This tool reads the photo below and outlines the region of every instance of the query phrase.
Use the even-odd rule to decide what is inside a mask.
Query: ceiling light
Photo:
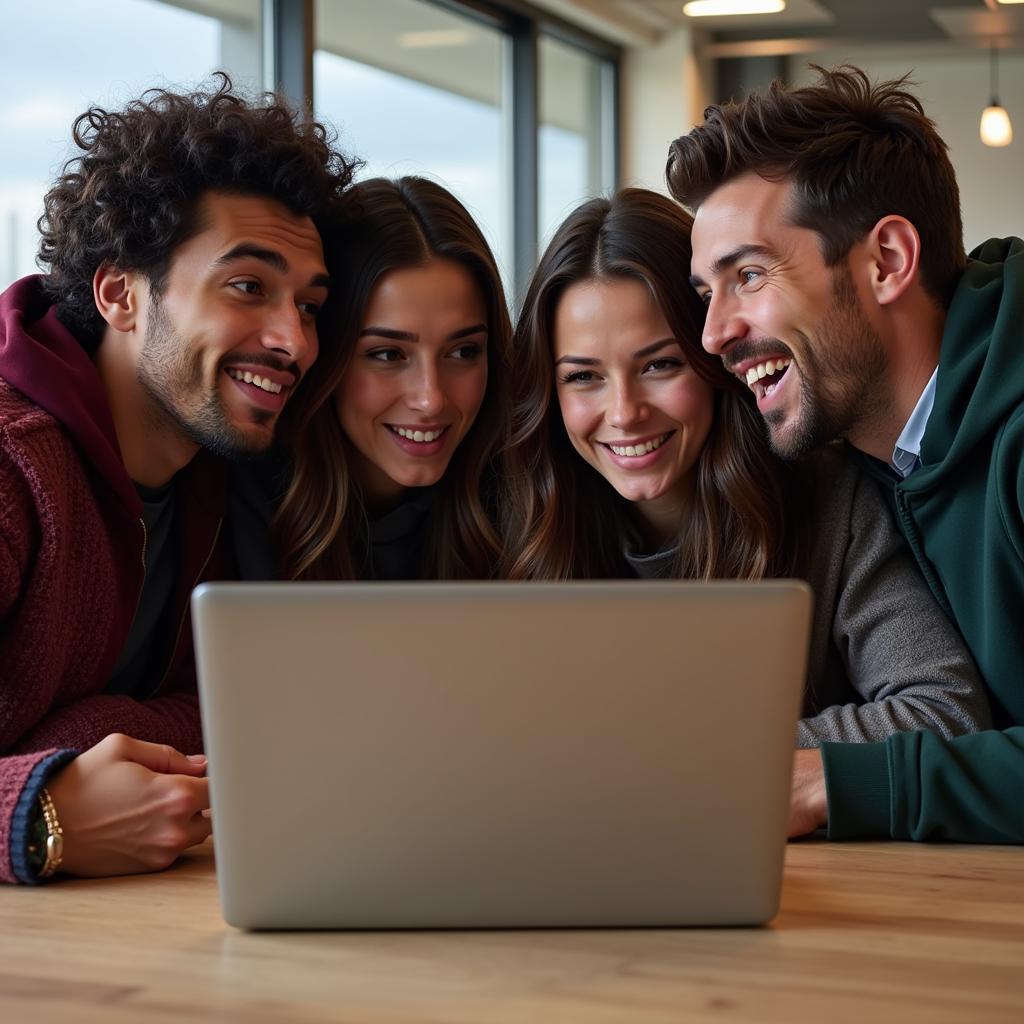
[[[987,147],[1003,147],[1009,145],[1013,138],[1012,127],[1008,113],[1001,105],[998,98],[998,72],[996,48],[992,45],[990,58],[991,80],[991,101],[982,113],[980,125],[980,139]]]
[[[784,10],[786,6],[785,0],[692,0],[683,6],[683,14],[690,17],[701,17],[769,14],[778,13]]]
[[[1013,140],[1012,125],[1007,112],[1001,105],[995,104],[985,108],[982,114],[980,125],[980,136],[983,143],[991,147],[1001,147],[1009,145]]]

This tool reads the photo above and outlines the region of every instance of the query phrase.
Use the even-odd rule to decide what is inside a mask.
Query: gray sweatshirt
[[[828,450],[807,463],[806,472],[816,475],[815,497],[805,519],[812,534],[807,578],[815,597],[804,711],[798,730],[798,747],[814,747],[825,741],[876,742],[897,731],[927,729],[947,737],[991,727],[990,710],[976,668],[959,634],[937,605],[911,559],[874,482],[861,474],[855,464]],[[670,576],[676,553],[674,547],[645,556],[627,544],[626,559],[639,578]]]

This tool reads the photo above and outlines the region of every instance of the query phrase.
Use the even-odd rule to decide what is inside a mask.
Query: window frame
[[[601,60],[603,129],[602,134],[602,160],[614,188],[620,184],[620,129],[622,48],[521,0],[421,0],[500,30],[510,41],[511,60],[506,88],[510,107],[512,207],[512,264],[515,305],[522,298],[538,257],[539,219],[539,39],[543,34]],[[263,0],[264,79],[267,88],[279,91],[301,109],[313,110],[314,0]]]

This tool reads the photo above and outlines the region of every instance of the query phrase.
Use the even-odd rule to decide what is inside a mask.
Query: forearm
[[[127,696],[100,694],[88,697],[52,712],[18,742],[16,749],[23,752],[54,747],[85,749],[92,746],[111,733],[122,733],[136,739],[169,745],[188,753],[199,753],[202,749],[202,737],[197,693],[193,692],[180,692],[163,695],[143,702]]]
[[[838,839],[885,835],[898,840],[1024,843],[1024,727],[1015,727],[1002,732],[992,730],[946,740],[927,732],[895,734],[884,743],[858,746],[847,744],[823,745],[822,752],[828,796],[829,838]]]
[[[991,725],[988,703],[983,693],[968,680],[961,683],[952,681],[945,686],[922,684],[889,687],[895,694],[863,703],[849,703],[833,705],[800,720],[798,727],[797,746],[801,748],[815,747],[824,742],[875,742],[884,740],[896,732],[926,729],[946,738],[987,728]]]

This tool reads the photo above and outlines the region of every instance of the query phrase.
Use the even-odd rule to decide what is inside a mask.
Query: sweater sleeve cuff
[[[885,742],[871,743],[824,743],[821,747],[828,807],[828,839],[843,840],[857,838],[890,837],[891,832],[891,790],[887,751]]]
[[[51,774],[78,755],[78,751],[67,749],[58,751],[43,759],[36,764],[29,775],[13,812],[10,829],[10,857],[13,874],[18,881],[24,884],[39,884],[40,880],[30,866],[28,859],[29,830],[31,825],[33,809],[43,787]]]

